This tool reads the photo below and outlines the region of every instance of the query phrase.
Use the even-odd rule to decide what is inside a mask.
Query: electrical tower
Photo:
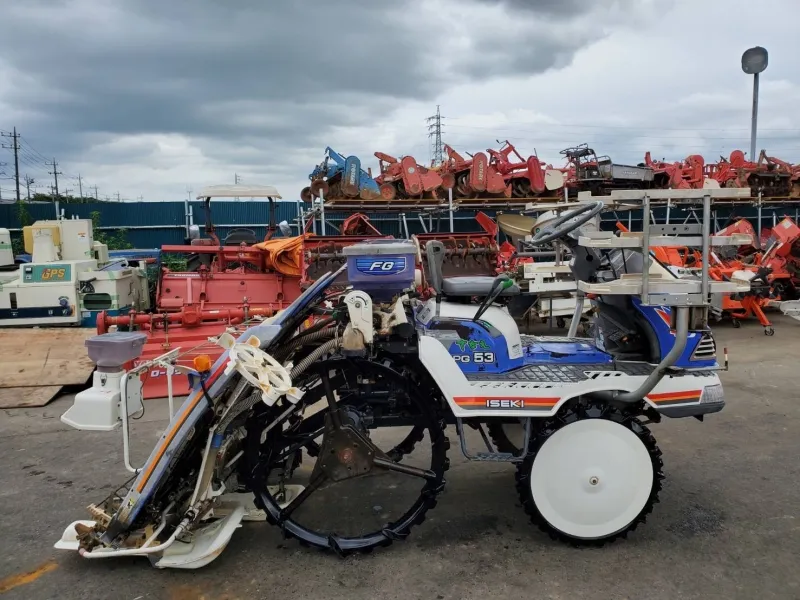
[[[54,184],[53,188],[55,196],[55,200],[58,200],[59,196],[58,183],[58,175],[64,174],[57,170],[57,163],[55,157],[51,163],[44,163],[53,167],[53,171],[48,173],[54,176]]]
[[[12,139],[12,145],[3,145],[2,148],[13,149],[14,154],[15,172],[16,194],[16,198],[17,202],[21,202],[20,191],[19,168],[19,139],[20,135],[17,132],[15,127],[12,134],[4,133],[0,134],[4,137],[8,137]]]
[[[431,141],[432,166],[440,166],[444,161],[444,151],[442,139],[443,130],[441,121],[446,117],[441,116],[440,111],[440,106],[437,105],[436,115],[426,118],[428,125],[428,136]]]

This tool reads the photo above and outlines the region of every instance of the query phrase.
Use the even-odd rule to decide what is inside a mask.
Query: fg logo
[[[369,268],[370,271],[390,271],[394,269],[395,265],[395,261],[374,261]]]
[[[359,272],[371,275],[393,275],[403,272],[406,268],[406,258],[401,256],[400,257],[384,258],[380,259],[374,258],[359,258],[356,262],[356,267]]]

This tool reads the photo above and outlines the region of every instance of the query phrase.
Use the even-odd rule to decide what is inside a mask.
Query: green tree
[[[93,227],[93,234],[94,240],[107,245],[109,250],[117,250],[130,249],[134,246],[126,240],[126,228],[119,228],[111,231],[115,232],[111,235],[100,229],[101,215],[99,211],[91,211],[90,216]]]

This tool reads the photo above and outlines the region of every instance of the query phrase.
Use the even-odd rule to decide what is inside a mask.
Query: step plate
[[[576,383],[587,380],[597,378],[599,372],[608,373],[618,372],[624,375],[637,376],[647,376],[654,370],[655,366],[647,363],[637,362],[616,362],[618,363],[543,365],[529,365],[504,373],[476,373],[464,374],[469,382],[519,382],[542,383]]]

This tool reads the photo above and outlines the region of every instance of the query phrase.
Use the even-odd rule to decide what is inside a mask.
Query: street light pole
[[[757,127],[758,107],[759,85],[759,73],[755,73],[753,77],[753,97],[752,104],[751,127],[750,154],[750,160],[755,162],[756,150]]]
[[[757,123],[758,107],[759,85],[759,74],[767,68],[768,64],[768,53],[766,49],[760,46],[756,46],[745,51],[742,56],[741,60],[741,64],[743,72],[754,76],[753,85],[753,99],[752,104],[751,127],[750,161],[756,161],[756,155]]]

